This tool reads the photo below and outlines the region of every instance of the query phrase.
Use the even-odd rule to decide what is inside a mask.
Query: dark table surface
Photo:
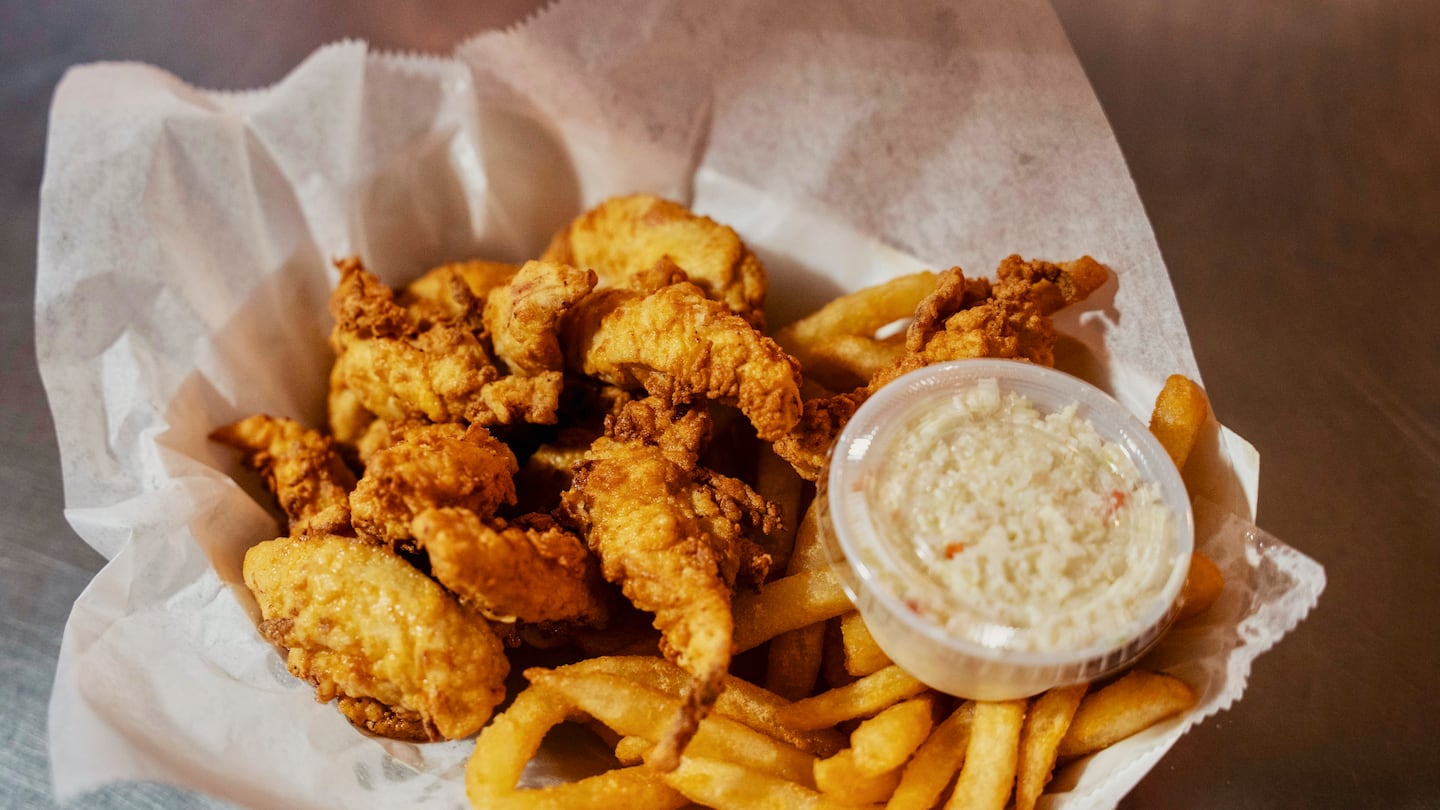
[[[1221,0],[1145,3],[1116,0],[1057,0],[1058,14],[1116,132],[1169,267],[1211,398],[1222,421],[1255,444],[1263,457],[1260,525],[1324,564],[1330,581],[1318,610],[1276,649],[1259,659],[1244,700],[1185,737],[1125,802],[1136,807],[1440,807],[1440,689],[1440,261],[1440,3],[1417,0],[1384,3]],[[139,60],[159,65],[202,87],[241,88],[273,82],[319,44],[345,37],[362,37],[380,47],[445,52],[463,35],[520,20],[534,4],[525,0],[415,4],[316,2],[3,2],[0,9],[0,357],[0,717],[0,807],[52,807],[46,751],[46,705],[63,625],[72,602],[103,562],[63,521],[58,449],[34,358],[33,311],[36,218],[49,96],[67,65],[98,60]],[[205,798],[159,785],[120,785],[80,799],[83,807],[160,808],[210,806]]]

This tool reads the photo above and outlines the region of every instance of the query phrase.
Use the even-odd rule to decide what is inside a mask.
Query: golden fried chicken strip
[[[349,341],[399,337],[414,331],[414,324],[405,310],[395,303],[394,291],[365,269],[359,258],[353,256],[335,260],[335,266],[340,274],[340,279],[329,300],[329,308],[334,324],[331,337],[332,347],[338,354]]]
[[[433,422],[469,421],[483,425],[554,422],[563,384],[562,371],[544,371],[531,376],[502,375],[482,341],[481,304],[458,275],[450,277],[451,295],[463,303],[464,318],[417,324],[393,299],[393,294],[353,259],[341,261],[342,279],[331,298],[331,310],[337,321],[331,338],[338,355],[332,375],[331,389],[346,388],[364,409],[387,421],[421,417]]]
[[[508,284],[494,289],[485,300],[483,317],[495,354],[513,374],[527,376],[564,370],[564,358],[560,345],[559,332],[562,317],[596,285],[596,273],[557,263],[532,261],[526,263]]]
[[[933,292],[920,301],[906,333],[905,353],[893,364],[875,374],[864,387],[845,393],[806,401],[798,424],[773,444],[776,454],[790,463],[802,477],[814,481],[822,473],[828,450],[850,417],[869,395],[903,374],[934,363],[978,357],[1016,358],[1052,367],[1056,334],[1050,315],[1062,308],[1083,300],[1108,280],[1108,270],[1089,256],[1058,264],[1011,255],[1000,263],[994,284],[985,279],[967,279],[958,266],[940,274]]]
[[[456,739],[481,729],[503,697],[508,665],[500,639],[483,619],[465,609],[445,590],[386,547],[324,534],[274,539],[252,547],[244,557],[243,576],[261,611],[260,633],[286,650],[289,672],[315,685],[317,701],[339,698],[374,699],[402,720],[415,716],[430,739]],[[347,717],[382,719],[373,706],[347,703]]]
[[[795,425],[801,414],[799,365],[772,340],[687,282],[680,282],[647,294],[617,289],[597,291],[580,302],[565,321],[564,340],[568,363],[573,370],[622,387],[643,386],[647,392],[677,404],[707,398],[738,406],[763,440],[774,441]]]
[[[262,474],[289,520],[289,532],[294,535],[313,533],[351,533],[350,493],[356,486],[355,476],[344,463],[329,438],[292,420],[259,414],[217,429],[210,434],[210,439],[242,451],[245,463]]]
[[[906,334],[906,353],[899,361],[873,378],[867,387],[871,392],[907,372],[936,362],[977,357],[1018,358],[1053,367],[1056,334],[1050,315],[1062,308],[1082,300],[1108,280],[1108,271],[1088,255],[1072,262],[1057,264],[1010,255],[1000,263],[995,284],[967,281],[958,267],[942,273],[935,292],[922,301]]]
[[[435,322],[464,320],[476,314],[471,309],[476,301],[483,300],[495,289],[509,283],[519,269],[518,265],[480,260],[471,260],[446,264],[432,269],[405,287],[396,298],[397,303],[406,309],[413,320],[421,326]],[[469,294],[457,294],[454,284],[458,280]]]
[[[740,573],[754,583],[762,582],[770,560],[749,538],[757,531],[774,531],[780,512],[743,483],[700,468],[696,462],[710,425],[704,409],[684,406],[675,412],[655,397],[626,404],[607,424],[607,435],[596,441],[577,469],[572,487],[564,496],[563,508],[599,558],[604,578],[620,585],[625,596],[638,608],[655,613],[654,625],[661,631],[663,652],[693,676],[683,711],[651,758],[656,767],[673,767],[697,725],[717,697],[732,654],[731,590]]]
[[[336,708],[355,727],[378,736],[413,742],[429,742],[437,738],[428,728],[418,713],[394,708],[372,698],[356,698],[342,695],[336,698]]]
[[[541,259],[596,270],[601,287],[631,287],[631,279],[648,274],[663,260],[678,266],[709,297],[758,328],[764,328],[763,311],[767,283],[764,267],[731,228],[693,213],[683,206],[646,193],[611,198],[579,217],[554,237]]]
[[[826,467],[829,451],[845,425],[868,396],[867,389],[860,388],[852,391],[805,401],[801,419],[794,428],[775,442],[772,447],[776,455],[788,462],[802,478],[815,482]]]
[[[493,424],[500,421],[500,415],[482,398],[485,387],[499,379],[500,375],[483,346],[470,330],[452,325],[439,325],[411,338],[382,338],[359,340],[349,343],[337,358],[334,371],[343,386],[353,392],[365,409],[386,420],[422,417],[435,422],[447,422],[468,419]]]
[[[467,429],[455,424],[412,426],[404,430],[395,442],[369,456],[364,473],[349,498],[353,524],[359,537],[393,545],[410,546],[412,520],[428,509],[447,506],[459,506],[489,516],[502,504],[514,504],[516,495],[513,477],[519,467],[512,451],[478,424]]]
[[[563,528],[547,515],[532,514],[510,523],[496,517],[486,521],[469,509],[451,507],[425,510],[416,517],[412,526],[417,545],[428,553],[432,575],[463,602],[496,622],[560,622],[602,626],[608,616],[596,561],[579,537]]]
[[[329,389],[327,395],[327,420],[332,438],[341,443],[348,445],[358,443],[376,421],[377,417],[365,407],[358,396],[345,384],[342,367],[338,364],[334,364],[329,379]]]

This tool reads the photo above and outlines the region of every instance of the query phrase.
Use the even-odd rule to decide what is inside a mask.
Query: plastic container
[[[930,686],[954,695],[981,700],[1005,700],[1033,695],[1052,687],[1097,679],[1130,665],[1159,639],[1173,619],[1193,548],[1193,519],[1185,486],[1172,462],[1144,424],[1098,388],[1065,373],[1019,361],[978,359],[936,364],[898,378],[869,399],[850,420],[834,446],[817,501],[823,541],[837,575],[862,614],[877,643],[893,661]],[[1077,415],[1090,423],[1103,440],[1119,447],[1158,495],[1168,520],[1141,524],[1132,534],[1143,541],[1142,554],[1114,554],[1146,579],[1129,618],[1104,629],[1102,639],[1036,645],[1039,629],[998,621],[986,608],[967,603],[920,559],[934,552],[887,520],[871,498],[885,476],[898,474],[888,459],[899,437],[921,420],[957,406],[958,394],[993,378],[1002,396],[1012,391],[1026,398],[1044,415],[1075,404]],[[926,491],[926,480],[906,482],[913,489],[916,509],[945,494]],[[918,598],[930,607],[916,610]]]

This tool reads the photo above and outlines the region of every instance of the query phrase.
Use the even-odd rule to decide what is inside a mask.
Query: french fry
[[[817,623],[782,633],[771,640],[767,651],[766,688],[791,700],[798,700],[813,693],[820,670],[825,630],[824,622]],[[817,520],[812,502],[797,527],[791,556],[786,566],[786,574],[791,575],[818,568],[829,563],[819,539]]]
[[[825,567],[785,577],[766,584],[760,592],[742,592],[735,595],[732,608],[734,620],[734,651],[738,653],[752,648],[782,633],[829,619],[852,609],[853,605],[830,569]]]
[[[1179,610],[1176,617],[1177,621],[1190,618],[1206,611],[1218,599],[1224,583],[1223,575],[1217,565],[1207,555],[1197,551],[1192,554],[1190,565],[1179,599]]]
[[[790,705],[790,701],[743,679],[726,675],[723,688],[713,708],[715,714],[736,720],[764,734],[818,756],[830,756],[844,746],[844,737],[832,729],[798,731],[779,722],[775,717],[781,708]],[[604,672],[659,690],[673,698],[680,698],[690,682],[690,675],[674,663],[658,657],[611,656],[588,659],[560,668],[564,672]]]
[[[780,634],[771,640],[767,651],[766,688],[791,700],[801,699],[813,693],[819,673],[825,634],[825,624],[821,622]]]
[[[1191,687],[1173,676],[1141,670],[1133,671],[1083,699],[1059,747],[1058,756],[1063,759],[1084,756],[1104,748],[1192,707],[1197,698]]]
[[[516,789],[526,764],[535,754],[548,731],[566,719],[570,708],[558,693],[532,685],[518,695],[507,710],[494,718],[480,734],[465,771],[466,792],[471,804],[476,807],[545,809],[592,806],[598,807],[677,808],[685,805],[685,798],[665,784],[654,770],[644,765],[613,770],[575,782],[537,789]]]
[[[897,666],[891,666],[849,684],[794,703],[777,712],[777,720],[801,730],[827,728],[846,720],[874,715],[885,708],[907,698],[913,697],[926,689],[925,685]]]
[[[776,341],[791,354],[803,351],[825,337],[844,334],[871,335],[888,324],[911,315],[920,301],[934,290],[938,276],[929,270],[902,276],[833,299],[811,314],[777,331],[774,336]]]
[[[970,736],[976,704],[972,701],[966,701],[945,720],[939,724],[915,753],[905,767],[900,781],[886,806],[886,810],[928,810],[932,808],[963,763]]]
[[[809,364],[805,366],[806,373],[841,388],[863,385],[877,373],[895,363],[904,353],[904,332],[880,340],[867,335],[834,335],[822,338],[810,347]]]
[[[854,769],[859,775],[871,776],[898,771],[930,734],[933,724],[934,700],[928,695],[922,695],[889,707],[859,725],[851,734],[851,747]]]
[[[681,701],[662,692],[607,673],[596,672],[582,673],[561,670],[541,671],[531,670],[526,673],[534,683],[563,696],[571,705],[625,736],[642,738],[653,744],[665,735],[672,717],[680,711]],[[703,719],[685,750],[699,756],[712,756],[801,784],[809,784],[813,778],[813,756],[731,719],[713,714]]]
[[[1157,398],[1150,422],[1149,429],[1160,442],[1178,469],[1183,470],[1209,414],[1209,403],[1203,390],[1197,383],[1182,375],[1175,374],[1169,376]]]
[[[1020,735],[1026,707],[1025,700],[977,703],[964,761],[953,792],[946,805],[947,810],[1004,810],[1015,782]]]
[[[823,793],[830,794],[850,803],[863,804],[884,802],[892,795],[900,779],[900,770],[896,769],[874,773],[865,773],[857,770],[855,749],[844,749],[828,759],[815,761],[814,777],[817,788]]]
[[[688,756],[684,756],[676,770],[663,776],[667,784],[693,802],[720,810],[855,810],[873,805],[855,805],[798,784],[721,760]]]
[[[857,611],[841,616],[840,624],[845,657],[845,666],[850,675],[865,676],[892,664],[891,661],[875,641],[863,619]]]
[[[878,330],[890,323],[911,316],[919,302],[935,288],[938,276],[927,271],[900,277],[836,298],[804,318],[776,332],[774,339],[802,364],[806,377],[816,379],[835,390],[845,390],[867,380],[869,375],[862,375],[863,368],[876,365],[881,359],[874,354],[889,352],[886,341],[877,341],[873,337]],[[846,341],[845,336],[858,339]]]
[[[1068,686],[1052,688],[1033,700],[1025,719],[1020,738],[1018,767],[1016,781],[1015,810],[1032,810],[1051,777],[1056,760],[1059,746],[1087,689],[1086,683]]]

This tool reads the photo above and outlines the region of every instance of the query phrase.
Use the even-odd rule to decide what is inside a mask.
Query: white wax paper
[[[455,807],[464,803],[460,779],[470,742],[417,746],[367,738],[313,698],[254,630],[254,604],[238,581],[242,550],[277,530],[267,499],[228,451],[205,441],[209,429],[260,410],[322,425],[330,258],[356,252],[387,281],[400,284],[441,261],[478,256],[515,261],[538,253],[553,230],[610,194],[647,190],[679,199],[735,227],[768,264],[771,323],[780,323],[837,293],[923,266],[986,273],[1008,252],[1064,260],[1087,252],[1111,266],[1117,278],[1080,309],[1061,316],[1060,365],[1105,387],[1143,416],[1166,373],[1198,374],[1168,278],[1117,146],[1051,11],[1037,2],[774,4],[735,1],[721,7],[654,0],[556,4],[522,26],[469,40],[448,59],[380,55],[353,41],[320,49],[273,88],[241,94],[205,92],[146,65],[99,65],[74,68],[56,90],[41,200],[36,344],[59,435],[69,522],[109,563],[77,601],[64,636],[51,709],[52,768],[59,800],[119,778],[165,780],[251,806]],[[1152,659],[1203,689],[1200,708],[1059,773],[1051,806],[1109,806],[1118,801],[1188,727],[1239,698],[1252,661],[1302,619],[1324,586],[1320,566],[1252,526],[1259,460],[1248,443],[1213,423],[1188,473],[1200,500],[1201,546],[1223,566],[1228,586],[1215,610],[1172,633]],[[535,780],[564,763],[538,762]]]

